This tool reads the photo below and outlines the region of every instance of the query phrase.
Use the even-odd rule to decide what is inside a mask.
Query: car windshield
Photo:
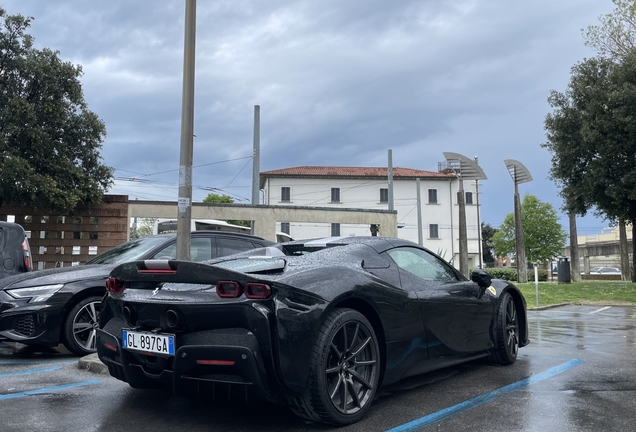
[[[136,260],[154,248],[164,243],[169,239],[165,236],[153,236],[132,240],[118,246],[88,261],[84,264],[118,264]]]

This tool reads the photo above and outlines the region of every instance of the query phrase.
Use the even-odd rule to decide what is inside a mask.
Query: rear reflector
[[[31,264],[31,260],[29,252],[29,247],[26,239],[25,239],[22,244],[24,263],[25,267],[29,270],[32,270]]]
[[[106,280],[106,290],[110,293],[121,293],[125,290],[124,285],[122,280],[118,278],[109,278],[107,279]]]
[[[219,281],[216,285],[216,292],[219,297],[226,298],[237,298],[241,296],[243,292],[242,288],[237,282],[231,281]]]
[[[245,283],[245,297],[252,299],[266,299],[270,297],[271,293],[271,289],[268,285],[259,283]]]
[[[104,343],[104,346],[109,349],[113,351],[117,352],[117,347],[113,345],[108,343]]]
[[[227,360],[196,360],[197,365],[198,364],[205,365],[216,365],[227,366],[231,366],[235,364],[235,361]]]

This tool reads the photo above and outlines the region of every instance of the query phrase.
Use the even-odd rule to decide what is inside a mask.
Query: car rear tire
[[[309,368],[309,379],[307,389],[303,395],[290,401],[289,406],[298,415],[309,420],[341,425],[351,424],[361,419],[369,409],[377,389],[381,367],[377,338],[372,326],[365,316],[355,310],[342,308],[334,310],[326,315],[311,353]]]
[[[87,355],[96,352],[96,331],[98,327],[98,323],[101,301],[102,296],[92,296],[84,299],[79,302],[70,310],[65,319],[63,325],[63,343],[68,350],[77,355]]]
[[[519,347],[519,330],[517,309],[513,297],[508,293],[504,293],[501,298],[497,311],[495,319],[494,333],[495,339],[495,347],[491,354],[491,360],[502,365],[509,365],[515,362]]]

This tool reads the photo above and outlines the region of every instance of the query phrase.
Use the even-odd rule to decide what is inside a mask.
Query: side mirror
[[[472,271],[472,276],[471,278],[473,282],[477,283],[480,287],[485,288],[491,286],[492,276],[484,271],[478,268],[477,268]]]

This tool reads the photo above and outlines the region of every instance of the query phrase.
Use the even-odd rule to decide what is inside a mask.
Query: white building
[[[261,187],[264,191],[263,205],[276,205],[373,209],[388,209],[388,169],[384,167],[350,167],[302,166],[268,171],[260,173]],[[452,261],[455,266],[459,267],[459,208],[457,204],[458,179],[451,171],[432,172],[407,168],[393,168],[393,186],[394,208],[397,212],[398,237],[418,242],[418,220],[416,179],[420,178],[420,188],[423,240],[423,246]],[[315,223],[296,223],[292,221],[279,221],[276,229],[299,239],[333,236],[371,235],[370,225]],[[469,269],[479,265],[479,209],[475,181],[464,181],[469,262]],[[378,234],[382,236],[382,226]]]

